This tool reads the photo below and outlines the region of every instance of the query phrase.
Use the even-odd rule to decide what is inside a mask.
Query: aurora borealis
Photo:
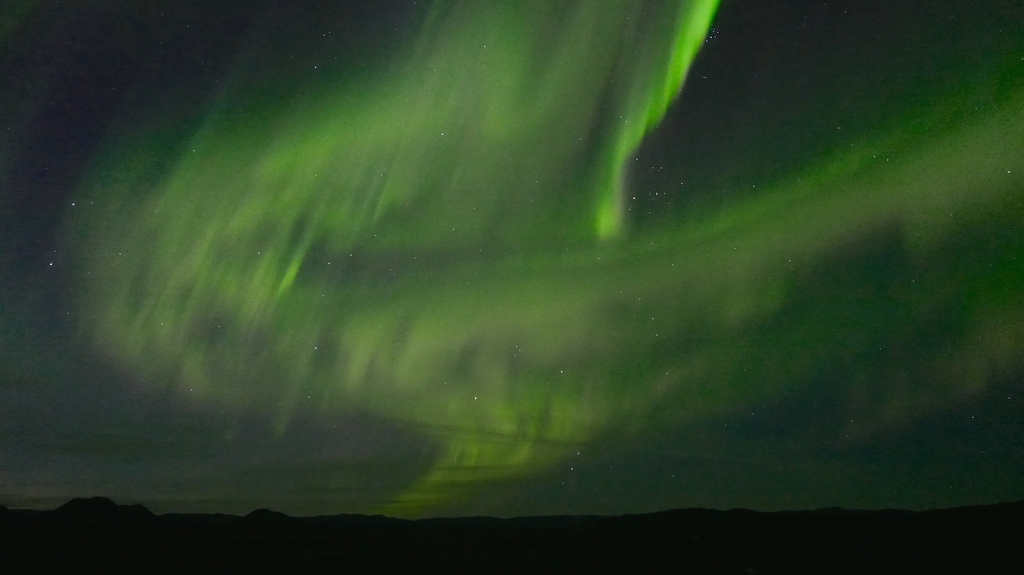
[[[208,52],[188,75],[145,63],[122,86],[91,143],[72,143],[80,158],[50,226],[12,226],[27,238],[45,228],[63,271],[55,281],[30,268],[55,259],[46,252],[4,265],[26,280],[7,282],[5,309],[14,310],[22,286],[49,282],[66,319],[32,331],[47,311],[4,312],[7,347],[5,453],[26,461],[0,469],[0,495],[30,502],[88,489],[170,508],[229,510],[262,505],[299,513],[351,511],[395,514],[625,512],[680,506],[933,505],[1024,497],[1012,399],[1024,370],[1024,204],[1024,48],[1009,31],[979,44],[980,59],[946,57],[930,86],[852,95],[876,106],[847,104],[851,134],[767,168],[756,160],[710,176],[673,139],[710,137],[707,148],[730,149],[738,135],[757,143],[758,126],[821,126],[775,100],[779,116],[725,138],[679,132],[691,84],[748,56],[715,55],[718,34],[756,34],[739,3],[636,0],[392,3],[386,8],[290,8],[269,0],[241,18],[231,6],[205,16],[179,8],[176,22],[208,26]],[[952,494],[913,498],[931,472],[957,478],[969,443],[936,421],[979,416],[993,420],[991,453],[1002,454]],[[54,79],[10,90],[4,185],[13,191],[30,150],[57,145],[28,143],[36,95],[58,90]],[[76,433],[38,432],[25,414],[56,396],[103,396],[111,409],[83,401]],[[132,19],[165,18],[163,5],[137,13],[96,5],[79,13],[130,30]],[[35,332],[89,361],[25,359]],[[923,461],[920,474],[897,471],[911,457],[883,454],[901,439]],[[21,35],[31,38],[32,22],[58,17],[37,7],[22,12]],[[345,36],[344,40],[311,41],[312,28]],[[69,469],[95,469],[88,480],[69,481]],[[935,48],[916,44],[907,52],[922,61]],[[151,52],[185,69],[186,56]],[[828,61],[807,74],[830,77]],[[936,456],[933,445],[963,447]],[[566,483],[588,496],[565,496]]]

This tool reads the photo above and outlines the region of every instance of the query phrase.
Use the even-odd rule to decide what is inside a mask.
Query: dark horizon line
[[[53,509],[40,509],[8,507],[0,503],[0,521],[8,514],[25,515],[53,515],[59,518],[83,520],[125,519],[191,517],[232,518],[240,520],[296,520],[315,519],[322,520],[334,518],[356,519],[360,518],[412,522],[483,520],[504,521],[558,519],[594,519],[654,518],[660,516],[687,514],[716,514],[773,516],[788,515],[817,515],[848,516],[883,515],[918,516],[926,514],[969,511],[974,510],[1018,509],[1024,512],[1024,499],[1005,502],[912,510],[903,508],[888,508],[864,509],[835,506],[805,509],[791,509],[764,511],[742,507],[724,509],[701,507],[675,508],[642,513],[605,514],[526,515],[505,517],[481,515],[463,516],[433,516],[410,519],[379,514],[355,513],[341,513],[317,515],[293,515],[267,508],[258,508],[243,515],[220,512],[175,512],[155,513],[143,504],[119,504],[110,497],[98,496],[75,497]]]

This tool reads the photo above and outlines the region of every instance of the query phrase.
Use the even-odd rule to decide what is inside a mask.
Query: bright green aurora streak
[[[145,145],[117,150],[96,167],[85,192],[112,209],[74,232],[86,241],[83,292],[84,326],[97,345],[151,382],[167,381],[188,398],[272,414],[280,431],[298,411],[316,410],[325,419],[366,412],[423,432],[438,443],[441,453],[432,470],[382,508],[393,513],[418,514],[459,496],[471,485],[537,473],[606,429],[635,430],[639,416],[695,420],[763,399],[806,381],[815,368],[833,361],[841,334],[823,333],[815,342],[781,344],[782,361],[757,342],[742,339],[743,328],[772,320],[797,273],[837,248],[884,229],[896,229],[911,258],[926,260],[961,226],[1014,205],[1024,167],[1021,105],[1014,105],[919,142],[900,136],[862,148],[803,178],[667,230],[626,230],[621,186],[627,161],[676,95],[717,9],[717,0],[642,2],[634,0],[437,2],[410,54],[372,89],[348,90],[261,122],[222,105],[196,133],[182,157],[155,182],[145,176]],[[991,299],[983,286],[1020,278],[1019,264],[1011,263],[972,280],[981,290],[967,308],[961,336],[914,369],[934,375],[927,397],[940,401],[971,392],[1024,348],[1019,295]],[[884,405],[890,418],[913,411],[914,396]],[[894,149],[899,162],[871,160]],[[924,303],[911,314],[933,313]]]

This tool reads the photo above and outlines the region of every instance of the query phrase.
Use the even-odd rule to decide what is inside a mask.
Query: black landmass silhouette
[[[334,572],[503,573],[623,573],[644,572],[748,574],[802,573],[1020,573],[1024,565],[1024,502],[917,512],[901,510],[854,511],[837,508],[764,513],[747,510],[682,509],[641,515],[528,517],[509,519],[481,517],[410,520],[358,515],[294,517],[262,508],[242,517],[220,514],[154,514],[141,505],[119,505],[108,498],[73,499],[52,512],[0,507],[0,572],[64,570],[86,568],[166,572],[183,570],[260,571],[330,570]]]
[[[154,519],[158,517],[143,505],[119,505],[110,499],[103,497],[94,497],[90,498],[75,498],[51,512],[57,517],[65,521],[80,521],[109,523],[114,522],[134,522]]]

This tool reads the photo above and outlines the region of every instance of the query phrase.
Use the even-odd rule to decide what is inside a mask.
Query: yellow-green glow
[[[662,25],[674,27],[674,49],[668,54],[663,73],[650,84],[628,94],[629,105],[626,109],[636,112],[624,118],[611,156],[605,165],[612,172],[604,183],[596,219],[596,230],[599,238],[610,238],[620,234],[623,227],[623,202],[621,184],[623,177],[623,169],[630,155],[635,152],[646,132],[656,126],[664,116],[669,106],[681,88],[687,72],[701,45],[710,26],[718,5],[717,1],[678,3],[678,13],[665,21]]]
[[[612,243],[623,227],[620,190],[624,165],[644,135],[664,115],[710,23],[717,1],[666,2],[654,8],[632,0],[503,3],[466,1],[436,5],[412,54],[393,67],[376,89],[338,93],[257,124],[222,111],[210,117],[177,163],[154,184],[144,177],[145,146],[117,151],[97,166],[86,191],[110,212],[81,226],[84,329],[97,345],[154,385],[169,384],[185,398],[268,414],[283,431],[296,413],[314,411],[327,420],[366,412],[421,432],[437,442],[440,455],[433,470],[381,508],[411,515],[455,497],[469,485],[539,472],[608,428],[628,430],[655,407],[695,421],[776,394],[799,381],[821,358],[800,357],[756,385],[732,373],[743,360],[728,343],[743,327],[761,322],[781,306],[791,272],[881,227],[898,226],[915,256],[925,258],[955,227],[996,209],[1021,189],[1024,106],[1012,105],[917,145],[895,147],[893,162],[876,161],[858,153],[713,214],[698,215],[670,230],[640,230]],[[980,352],[988,361],[962,367],[982,374],[1024,343],[999,317],[1019,300],[978,309],[973,329],[1010,343]],[[942,361],[962,361],[954,349]],[[669,343],[674,353],[653,355]]]

